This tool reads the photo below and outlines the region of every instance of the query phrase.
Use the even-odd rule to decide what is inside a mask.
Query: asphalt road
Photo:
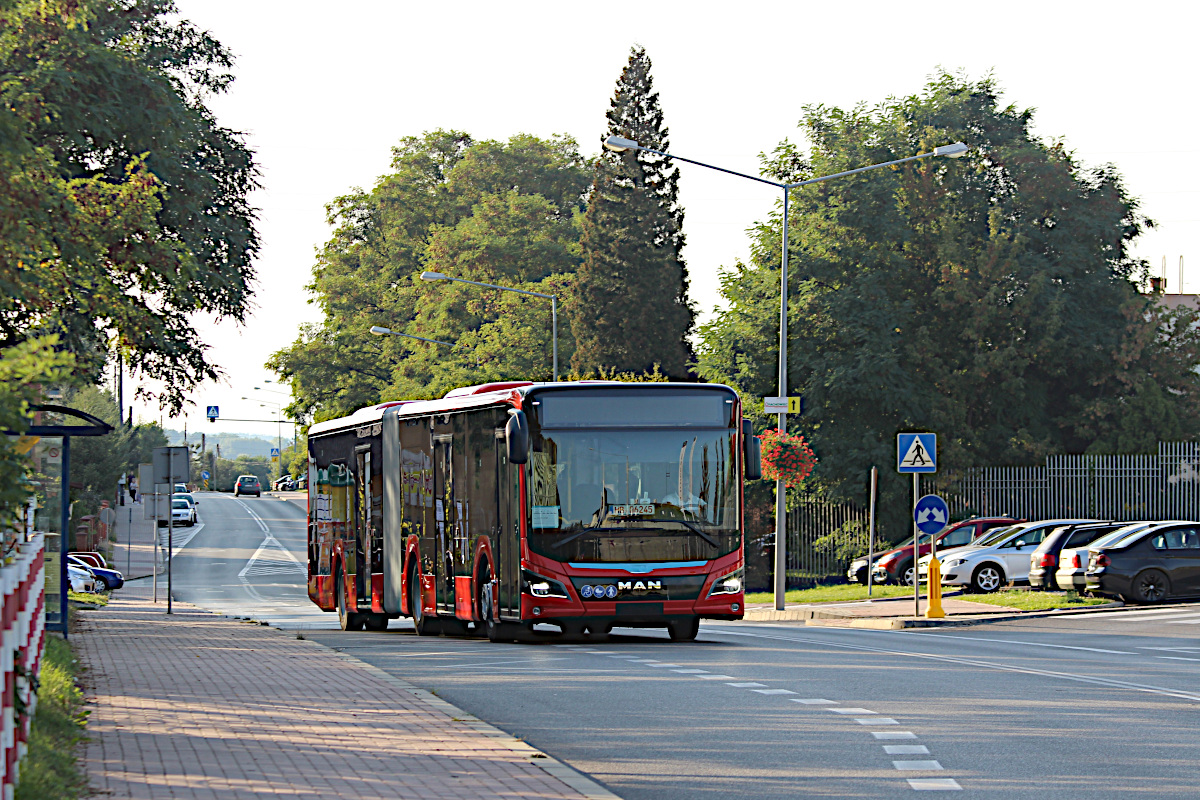
[[[1193,798],[1200,778],[1200,606],[1181,606],[920,631],[893,632],[780,625],[705,624],[696,643],[671,643],[656,632],[617,631],[606,643],[566,642],[552,638],[536,644],[496,645],[483,640],[417,637],[404,619],[383,634],[310,630],[306,635],[417,684],[599,780],[627,800],[789,797],[894,798],[920,790],[963,790],[978,798]],[[207,526],[178,551],[175,597],[226,613],[249,616],[288,628],[335,627],[333,616],[304,608],[303,563],[303,516],[298,506],[273,498],[241,500],[202,495],[201,516]]]

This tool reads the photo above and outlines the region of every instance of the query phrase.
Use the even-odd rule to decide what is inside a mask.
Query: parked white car
[[[95,591],[95,579],[91,572],[86,569],[68,565],[68,573],[71,592],[91,593]]]
[[[973,591],[986,593],[996,591],[1008,582],[1023,582],[1028,580],[1030,556],[1049,532],[1062,525],[1092,522],[1097,520],[1073,519],[1059,519],[1020,523],[990,532],[970,545],[956,549],[946,557],[942,565],[942,585],[963,586]],[[920,560],[918,571],[922,579],[927,579],[930,556],[926,555]]]

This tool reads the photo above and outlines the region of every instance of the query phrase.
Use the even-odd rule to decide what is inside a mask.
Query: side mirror
[[[742,425],[743,442],[744,446],[745,480],[758,480],[762,479],[761,456],[761,442],[759,437],[753,435],[752,423],[748,420],[743,420]]]
[[[529,430],[526,415],[521,411],[516,411],[510,411],[509,419],[505,426],[506,454],[509,463],[516,464],[527,464],[530,443]]]
[[[1026,546],[1026,542],[1022,540],[1018,540],[1014,545],[1017,549],[1022,548]]]

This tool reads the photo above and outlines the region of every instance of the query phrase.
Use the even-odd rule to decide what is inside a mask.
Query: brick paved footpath
[[[615,795],[539,751],[429,694],[351,657],[276,629],[235,621],[176,602],[173,616],[165,615],[165,604],[152,605],[148,587],[133,585],[117,591],[106,609],[78,612],[79,630],[71,639],[86,670],[82,677],[90,705],[85,763],[96,796],[119,798],[205,798],[209,800],[274,797],[327,798],[585,798],[618,800]]]

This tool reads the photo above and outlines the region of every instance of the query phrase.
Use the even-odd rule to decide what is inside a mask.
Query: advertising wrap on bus
[[[338,612],[343,629],[382,628],[399,615],[411,617],[418,633],[477,631],[499,641],[554,631],[572,635],[604,636],[614,627],[666,627],[673,639],[694,639],[700,618],[738,619],[743,615],[742,483],[757,474],[757,442],[742,419],[740,399],[730,387],[706,384],[584,382],[547,384],[510,382],[455,390],[441,400],[386,403],[310,429],[309,594],[322,609]]]

